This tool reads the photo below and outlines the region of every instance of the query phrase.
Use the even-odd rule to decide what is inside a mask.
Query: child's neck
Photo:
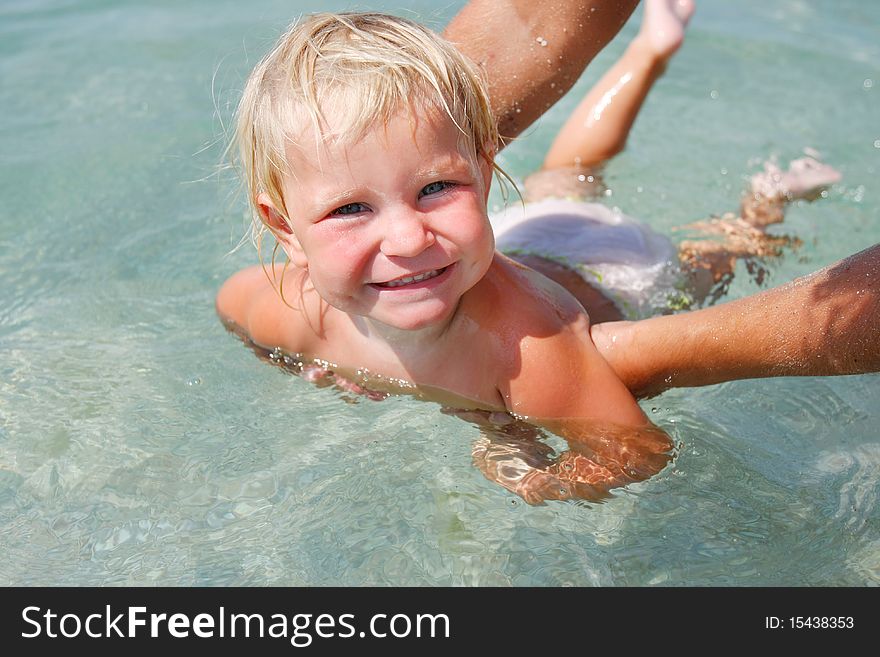
[[[458,306],[445,321],[418,329],[410,330],[399,329],[363,316],[350,315],[351,322],[357,331],[380,348],[387,348],[403,366],[430,361],[435,354],[444,352],[443,347],[456,322],[459,312]]]

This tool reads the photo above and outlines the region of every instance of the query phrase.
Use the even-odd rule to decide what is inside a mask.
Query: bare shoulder
[[[285,290],[296,290],[301,282],[302,271],[289,269],[285,272],[281,266],[272,268],[255,265],[236,272],[221,286],[216,299],[216,310],[221,319],[232,324],[257,344],[267,347],[280,347],[289,351],[300,351],[304,349],[302,342],[303,331],[296,331],[297,327],[304,324],[302,313],[284,302],[278,290],[278,284],[283,278]]]
[[[504,369],[500,374],[499,389],[509,410],[533,418],[589,418],[627,424],[643,424],[644,415],[629,392],[597,350],[591,339],[589,318],[578,301],[562,287],[533,270],[507,262],[497,274],[501,289],[497,315],[494,319],[495,330],[506,337],[503,349]]]
[[[481,304],[491,303],[492,315],[491,320],[500,324],[506,324],[512,319],[530,331],[539,333],[552,332],[571,325],[585,323],[589,329],[589,318],[582,305],[562,286],[535,270],[503,255],[497,254],[493,264],[480,284],[483,289]]]
[[[589,332],[589,317],[579,302],[563,287],[536,271],[504,256],[498,255],[480,285],[480,293],[477,303],[480,310],[472,311],[481,314],[481,323],[500,335],[502,347],[506,349],[523,342],[539,342],[545,338],[573,338],[579,343]]]

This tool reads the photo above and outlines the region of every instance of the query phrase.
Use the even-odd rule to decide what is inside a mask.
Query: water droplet
[[[591,182],[590,183],[594,182],[595,179],[594,176],[590,175],[588,176],[587,177],[587,182]]]
[[[719,94],[717,90],[711,90],[709,96],[710,94],[710,98],[714,100],[718,98]]]
[[[873,144],[875,148],[876,148],[880,149],[880,139],[876,139]]]
[[[656,407],[652,407],[651,410],[652,413],[656,413],[659,412],[660,409]]]
[[[203,382],[200,378],[196,377],[187,381],[187,386],[192,386],[199,385]]]
[[[541,36],[536,37],[536,41],[541,47],[545,47],[548,45],[548,41]]]
[[[720,171],[721,175],[726,175],[728,174],[728,170],[726,168],[722,167]]]
[[[586,176],[583,174],[579,174],[577,177],[578,181],[581,182],[585,182],[586,180]]]
[[[611,197],[613,193],[611,189],[606,189],[604,193],[605,196],[607,197]]]
[[[873,84],[873,80],[869,78],[868,78],[863,81],[863,87],[864,89],[868,89],[872,88]]]

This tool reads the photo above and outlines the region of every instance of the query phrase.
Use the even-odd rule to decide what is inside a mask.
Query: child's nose
[[[391,215],[385,225],[385,229],[380,251],[387,256],[413,257],[419,254],[435,242],[435,237],[432,231],[427,228],[423,219],[418,213],[411,211],[400,211]]]

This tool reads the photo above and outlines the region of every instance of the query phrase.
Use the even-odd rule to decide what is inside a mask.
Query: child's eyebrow
[[[306,204],[311,214],[321,215],[352,202],[362,200],[364,188],[360,187],[354,187],[342,190],[329,192],[323,195],[320,190],[311,194]]]
[[[448,154],[434,159],[423,168],[419,168],[413,175],[420,178],[438,175],[461,174],[467,173],[468,175],[473,173],[473,166],[470,160],[461,154]]]

